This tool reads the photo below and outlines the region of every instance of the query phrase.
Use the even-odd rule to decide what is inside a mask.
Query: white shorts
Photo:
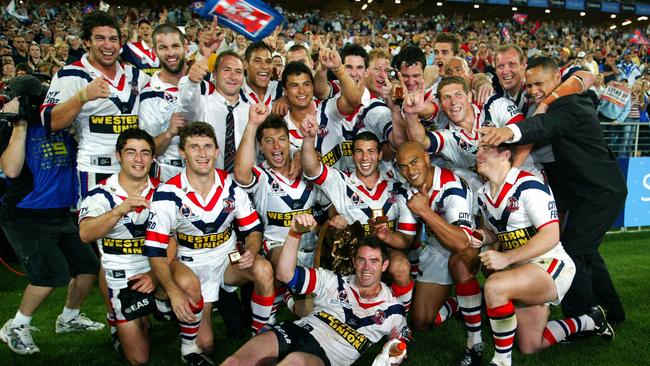
[[[224,256],[223,258],[216,258],[211,261],[196,262],[190,261],[180,261],[190,268],[197,276],[200,282],[201,292],[204,302],[216,302],[219,298],[219,291],[220,287],[229,292],[236,291],[237,287],[224,284],[224,274],[229,262],[228,256]]]
[[[424,244],[419,257],[419,272],[416,281],[428,283],[433,283],[441,285],[451,285],[454,283],[448,269],[448,264],[451,252],[439,246],[433,247],[429,244]]]
[[[568,255],[561,258],[538,257],[533,259],[528,262],[537,265],[548,273],[552,278],[555,283],[558,297],[556,300],[549,303],[553,305],[559,305],[571,286],[576,270],[574,263]]]

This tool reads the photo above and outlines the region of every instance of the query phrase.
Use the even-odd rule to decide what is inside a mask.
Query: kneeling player
[[[79,215],[80,236],[84,242],[98,241],[111,304],[117,321],[117,333],[126,358],[132,364],[144,364],[148,361],[149,347],[147,332],[148,324],[147,315],[153,311],[155,306],[154,293],[155,286],[147,257],[142,254],[146,221],[149,214],[149,202],[159,182],[148,177],[155,152],[154,138],[141,129],[129,129],[119,135],[116,146],[116,157],[121,166],[120,172],[112,175],[89,192],[82,203]]]
[[[487,229],[483,231],[484,242],[490,243],[498,241],[499,250],[489,250],[480,254],[482,265],[495,272],[489,276],[483,289],[496,349],[491,365],[511,365],[511,351],[516,334],[519,348],[524,353],[532,353],[548,347],[577,332],[593,331],[609,340],[613,339],[614,331],[606,321],[604,311],[596,306],[583,316],[548,322],[549,304],[558,305],[569,288],[575,273],[575,266],[559,241],[559,223],[553,195],[548,185],[532,174],[512,167],[512,159],[515,146],[493,147],[481,143],[477,156],[477,171],[489,180],[478,192],[478,201]],[[473,244],[477,247],[484,243],[474,239]],[[512,301],[518,302],[516,309]]]
[[[287,285],[294,293],[315,294],[315,308],[309,315],[294,322],[285,322],[272,328],[272,330],[252,339],[225,361],[223,365],[258,364],[274,363],[281,359],[282,364],[311,365],[349,365],[356,361],[368,347],[379,341],[385,336],[407,340],[411,337],[406,321],[404,306],[393,296],[391,289],[380,281],[382,273],[388,268],[389,262],[384,245],[375,239],[366,238],[360,241],[354,256],[355,275],[342,276],[325,269],[312,269],[296,266],[296,256],[300,241],[297,225],[313,227],[317,224],[311,215],[298,215],[293,218],[291,228],[280,253],[276,278]],[[399,364],[405,355],[404,351],[400,356],[389,360],[393,365]]]
[[[235,184],[232,177],[225,171],[213,168],[219,151],[215,134],[211,126],[204,122],[193,122],[181,129],[179,146],[181,155],[186,162],[186,168],[178,175],[159,187],[152,199],[150,216],[145,238],[145,255],[149,256],[152,270],[169,295],[173,309],[181,323],[182,351],[183,359],[190,363],[203,364],[205,359],[201,351],[211,353],[213,346],[213,334],[210,314],[212,303],[218,300],[220,286],[229,291],[235,291],[237,286],[249,282],[255,283],[252,297],[253,333],[257,333],[267,323],[273,304],[273,273],[270,263],[257,254],[260,250],[262,226],[247,194]],[[164,258],[169,238],[174,232],[178,243],[177,259],[169,266]],[[198,278],[200,285],[177,280],[177,274],[182,272],[193,272]],[[245,238],[245,248],[237,248],[233,225],[235,221],[240,235]]]

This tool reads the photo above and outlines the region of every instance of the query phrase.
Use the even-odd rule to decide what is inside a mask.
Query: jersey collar
[[[116,73],[115,78],[111,80],[105,74],[104,76],[109,84],[120,91],[123,90],[124,86],[126,82],[126,78],[125,71],[120,62],[116,62],[115,65],[116,69]],[[88,52],[81,57],[81,62],[85,69],[92,75],[93,79],[100,77],[104,74],[96,68],[89,62],[88,57]]]

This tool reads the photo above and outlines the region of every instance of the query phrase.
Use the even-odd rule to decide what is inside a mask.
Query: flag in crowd
[[[638,28],[633,32],[633,35],[628,42],[642,45],[649,45],[650,41],[644,36]]]
[[[509,42],[511,38],[509,30],[506,25],[504,25],[501,31],[503,38],[508,42]]]
[[[539,20],[537,20],[534,25],[532,29],[531,30],[531,34],[534,35],[535,35],[540,28],[541,28],[541,24]]]
[[[92,13],[95,9],[94,5],[91,3],[90,3],[86,5],[83,10],[83,13],[86,14]]]
[[[521,25],[523,25],[526,21],[529,15],[520,13],[515,13],[512,18],[514,21]]]
[[[15,3],[15,0],[11,0],[7,7],[6,8],[6,13],[14,17],[23,23],[30,22],[30,20],[28,16],[20,14],[17,11]]]
[[[271,6],[259,0],[208,0],[200,13],[201,16],[206,17],[218,16],[220,23],[230,28],[254,41],[260,41],[272,33],[276,27],[280,25],[284,20],[281,14]]]
[[[100,1],[99,6],[99,11],[109,12],[108,11],[111,6],[103,1]]]

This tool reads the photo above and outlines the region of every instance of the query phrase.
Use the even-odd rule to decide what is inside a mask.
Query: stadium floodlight
[[[586,15],[586,13],[584,12],[580,12],[579,16],[580,15],[582,17]]]
[[[443,3],[442,2],[438,2],[435,4],[439,7],[443,6]]]
[[[615,25],[613,25],[608,28],[611,30],[615,29],[618,27]]]
[[[642,17],[638,17],[637,20],[638,21],[643,21],[648,20],[648,17],[646,16],[640,16]]]
[[[479,4],[474,4],[474,8],[476,9],[480,8]]]
[[[367,3],[370,4],[374,1],[372,0],[368,0]]]
[[[361,10],[365,10],[368,6],[368,4],[364,4],[361,8]]]
[[[627,20],[623,22],[622,25],[622,26],[626,26],[630,24],[631,24],[632,21],[631,20]]]
[[[614,19],[616,18],[616,14],[611,14],[611,16],[609,16],[613,19]]]
[[[545,9],[545,13],[548,14],[551,12],[550,9]]]
[[[397,4],[401,4],[401,0],[395,0],[396,5]]]
[[[516,7],[512,7],[512,11],[516,11],[519,9]]]

